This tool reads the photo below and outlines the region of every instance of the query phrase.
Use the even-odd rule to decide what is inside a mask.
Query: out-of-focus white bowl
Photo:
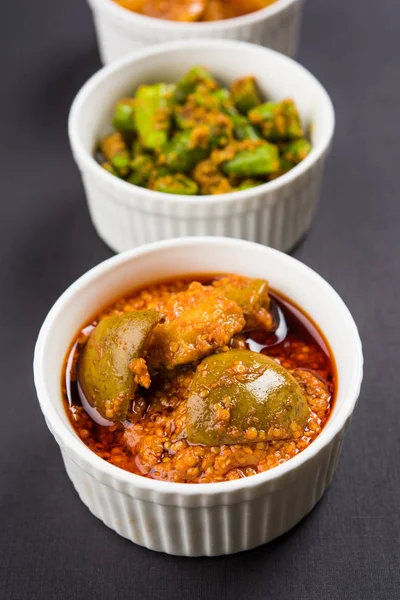
[[[270,6],[250,14],[233,19],[211,22],[185,23],[157,19],[137,14],[122,7],[111,0],[87,0],[92,9],[102,63],[107,64],[138,49],[159,43],[196,38],[232,39],[246,41],[269,47],[290,56],[294,55],[297,49],[303,4],[303,0],[278,0]]]
[[[310,227],[317,205],[323,168],[334,130],[334,114],[332,104],[324,88],[308,71],[290,58],[265,48],[241,42],[207,40],[201,41],[176,42],[141,51],[102,69],[85,84],[73,102],[69,120],[69,136],[74,158],[81,172],[93,223],[101,238],[113,249],[118,252],[149,242],[175,237],[199,235],[215,235],[241,238],[265,244],[285,251],[294,246]],[[221,195],[192,197],[160,193],[132,185],[108,173],[93,159],[93,152],[100,138],[111,130],[113,108],[118,99],[132,93],[140,84],[161,81],[175,81],[195,64],[205,65],[219,79],[228,85],[237,77],[252,74],[256,77],[264,97],[277,100],[292,97],[298,105],[304,123],[311,128],[312,151],[303,161],[289,172],[275,180],[251,189]]]
[[[42,326],[35,350],[34,369],[35,383],[41,407],[47,424],[60,447],[67,472],[82,500],[93,514],[121,535],[150,549],[188,556],[228,554],[248,549],[264,543],[286,532],[311,511],[331,482],[338,460],[344,435],[358,399],[362,377],[362,350],[357,328],[346,306],[329,284],[313,271],[293,258],[270,248],[239,240],[209,237],[178,239],[156,243],[118,255],[102,263],[77,280],[56,302]],[[115,467],[94,454],[77,436],[70,424],[63,405],[61,379],[65,356],[76,332],[99,310],[126,292],[164,278],[220,272],[229,272],[268,279],[272,288],[289,297],[309,314],[325,334],[333,353],[338,372],[338,390],[332,413],[322,432],[310,446],[289,461],[261,474],[238,480],[219,483],[199,484],[165,482],[145,478]]]

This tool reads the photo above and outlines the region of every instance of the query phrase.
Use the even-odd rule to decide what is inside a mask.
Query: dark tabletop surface
[[[309,517],[288,534],[264,547],[230,557],[185,559],[155,553],[134,545],[116,534],[91,515],[78,497],[66,475],[58,448],[46,427],[36,399],[31,366],[35,338],[48,309],[69,284],[89,268],[111,255],[91,227],[80,178],[70,153],[67,136],[67,113],[74,95],[87,78],[100,66],[90,12],[84,0],[16,0],[1,3],[0,16],[2,58],[0,108],[2,140],[0,147],[1,224],[0,253],[2,291],[0,296],[2,408],[0,467],[0,598],[8,600],[76,599],[205,600],[211,599],[386,600],[400,598],[400,522],[399,413],[400,365],[398,356],[400,283],[399,118],[400,5],[397,0],[307,0],[299,58],[327,87],[337,111],[337,130],[324,181],[321,206],[311,232],[293,254],[323,275],[344,298],[359,325],[366,361],[361,401],[350,428],[333,486]]]

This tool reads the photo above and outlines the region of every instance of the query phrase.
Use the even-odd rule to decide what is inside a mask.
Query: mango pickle
[[[274,329],[274,321],[272,316],[269,312],[270,302],[268,291],[268,281],[261,279],[253,279],[237,276],[227,276],[213,282],[214,287],[225,295],[228,299],[237,303],[242,310],[246,321],[246,328],[253,329],[260,327],[268,331]]]
[[[153,368],[165,367],[171,369],[181,365],[195,363],[205,356],[226,346],[234,334],[242,330],[245,324],[243,312],[236,302],[230,300],[220,292],[212,287],[195,282],[190,285],[188,289],[173,296],[163,310],[165,321],[155,329],[148,351],[148,364]]]
[[[208,273],[199,275],[199,282],[191,274],[152,283],[144,262],[146,283],[104,308],[75,338],[65,362],[65,378],[62,384],[66,410],[73,430],[88,449],[113,466],[148,478],[181,483],[206,483],[236,480],[262,473],[296,456],[318,437],[330,415],[337,378],[329,345],[311,319],[287,298],[268,290],[268,281],[262,277],[252,278],[238,274]],[[127,285],[135,283],[136,273],[132,272]]]
[[[129,367],[130,363],[134,360],[142,357],[148,343],[150,334],[161,319],[161,314],[153,310],[143,310],[111,316],[100,321],[90,335],[81,352],[78,367],[78,380],[82,391],[88,403],[98,411],[102,417],[112,421],[123,421],[126,417],[136,391],[135,374]]]
[[[196,374],[191,384],[187,407],[187,437],[190,443],[209,446],[290,439],[300,437],[304,430],[309,413],[306,399],[298,383],[290,373],[273,359],[262,354],[246,350],[232,350],[205,358],[197,368]]]
[[[187,23],[201,21],[216,21],[233,18],[253,12],[257,11],[274,3],[277,0],[114,0],[115,3],[128,10],[154,18]]]

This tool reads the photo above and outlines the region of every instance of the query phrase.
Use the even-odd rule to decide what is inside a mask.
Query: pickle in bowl
[[[220,194],[245,190],[275,179],[295,167],[311,152],[312,148],[295,102],[290,98],[271,101],[261,93],[255,77],[248,75],[234,80],[229,88],[222,85],[209,70],[201,66],[194,66],[176,83],[160,82],[140,85],[132,96],[119,99],[115,104],[112,122],[114,130],[99,141],[95,154],[96,161],[112,175],[137,186],[164,193],[191,196]]]

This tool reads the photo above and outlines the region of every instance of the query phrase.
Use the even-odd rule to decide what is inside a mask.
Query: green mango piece
[[[121,421],[125,419],[137,387],[134,373],[129,369],[129,365],[132,360],[141,357],[147,345],[151,333],[162,317],[157,311],[151,310],[128,312],[101,320],[90,335],[80,355],[78,367],[78,381],[84,395],[91,406],[97,409],[101,416],[112,421]]]
[[[302,435],[307,421],[309,411],[306,399],[298,383],[288,371],[271,358],[259,353],[246,350],[232,350],[224,353],[215,354],[204,359],[198,367],[191,385],[187,408],[187,438],[190,443],[211,446],[226,444],[249,443],[293,439]]]
[[[275,322],[270,310],[270,300],[268,292],[268,281],[261,279],[252,279],[237,275],[229,275],[214,282],[213,285],[229,299],[237,303],[243,311],[247,329],[263,329],[267,331],[272,331],[275,326]]]
[[[197,362],[207,355],[227,345],[233,336],[241,331],[245,324],[242,310],[236,303],[228,299],[224,294],[209,286],[204,286],[197,282],[193,282],[187,290],[172,295],[168,303],[164,304],[163,311],[165,321],[156,328],[148,350],[147,362],[152,368],[157,369],[164,367],[168,369]]]
[[[261,279],[254,279],[233,275],[229,275],[218,280],[212,284],[229,299],[237,303],[243,311],[246,322],[246,326],[249,328],[265,327],[265,321],[268,316],[267,312],[270,304],[268,292],[268,281]],[[272,323],[272,316],[270,320]]]

